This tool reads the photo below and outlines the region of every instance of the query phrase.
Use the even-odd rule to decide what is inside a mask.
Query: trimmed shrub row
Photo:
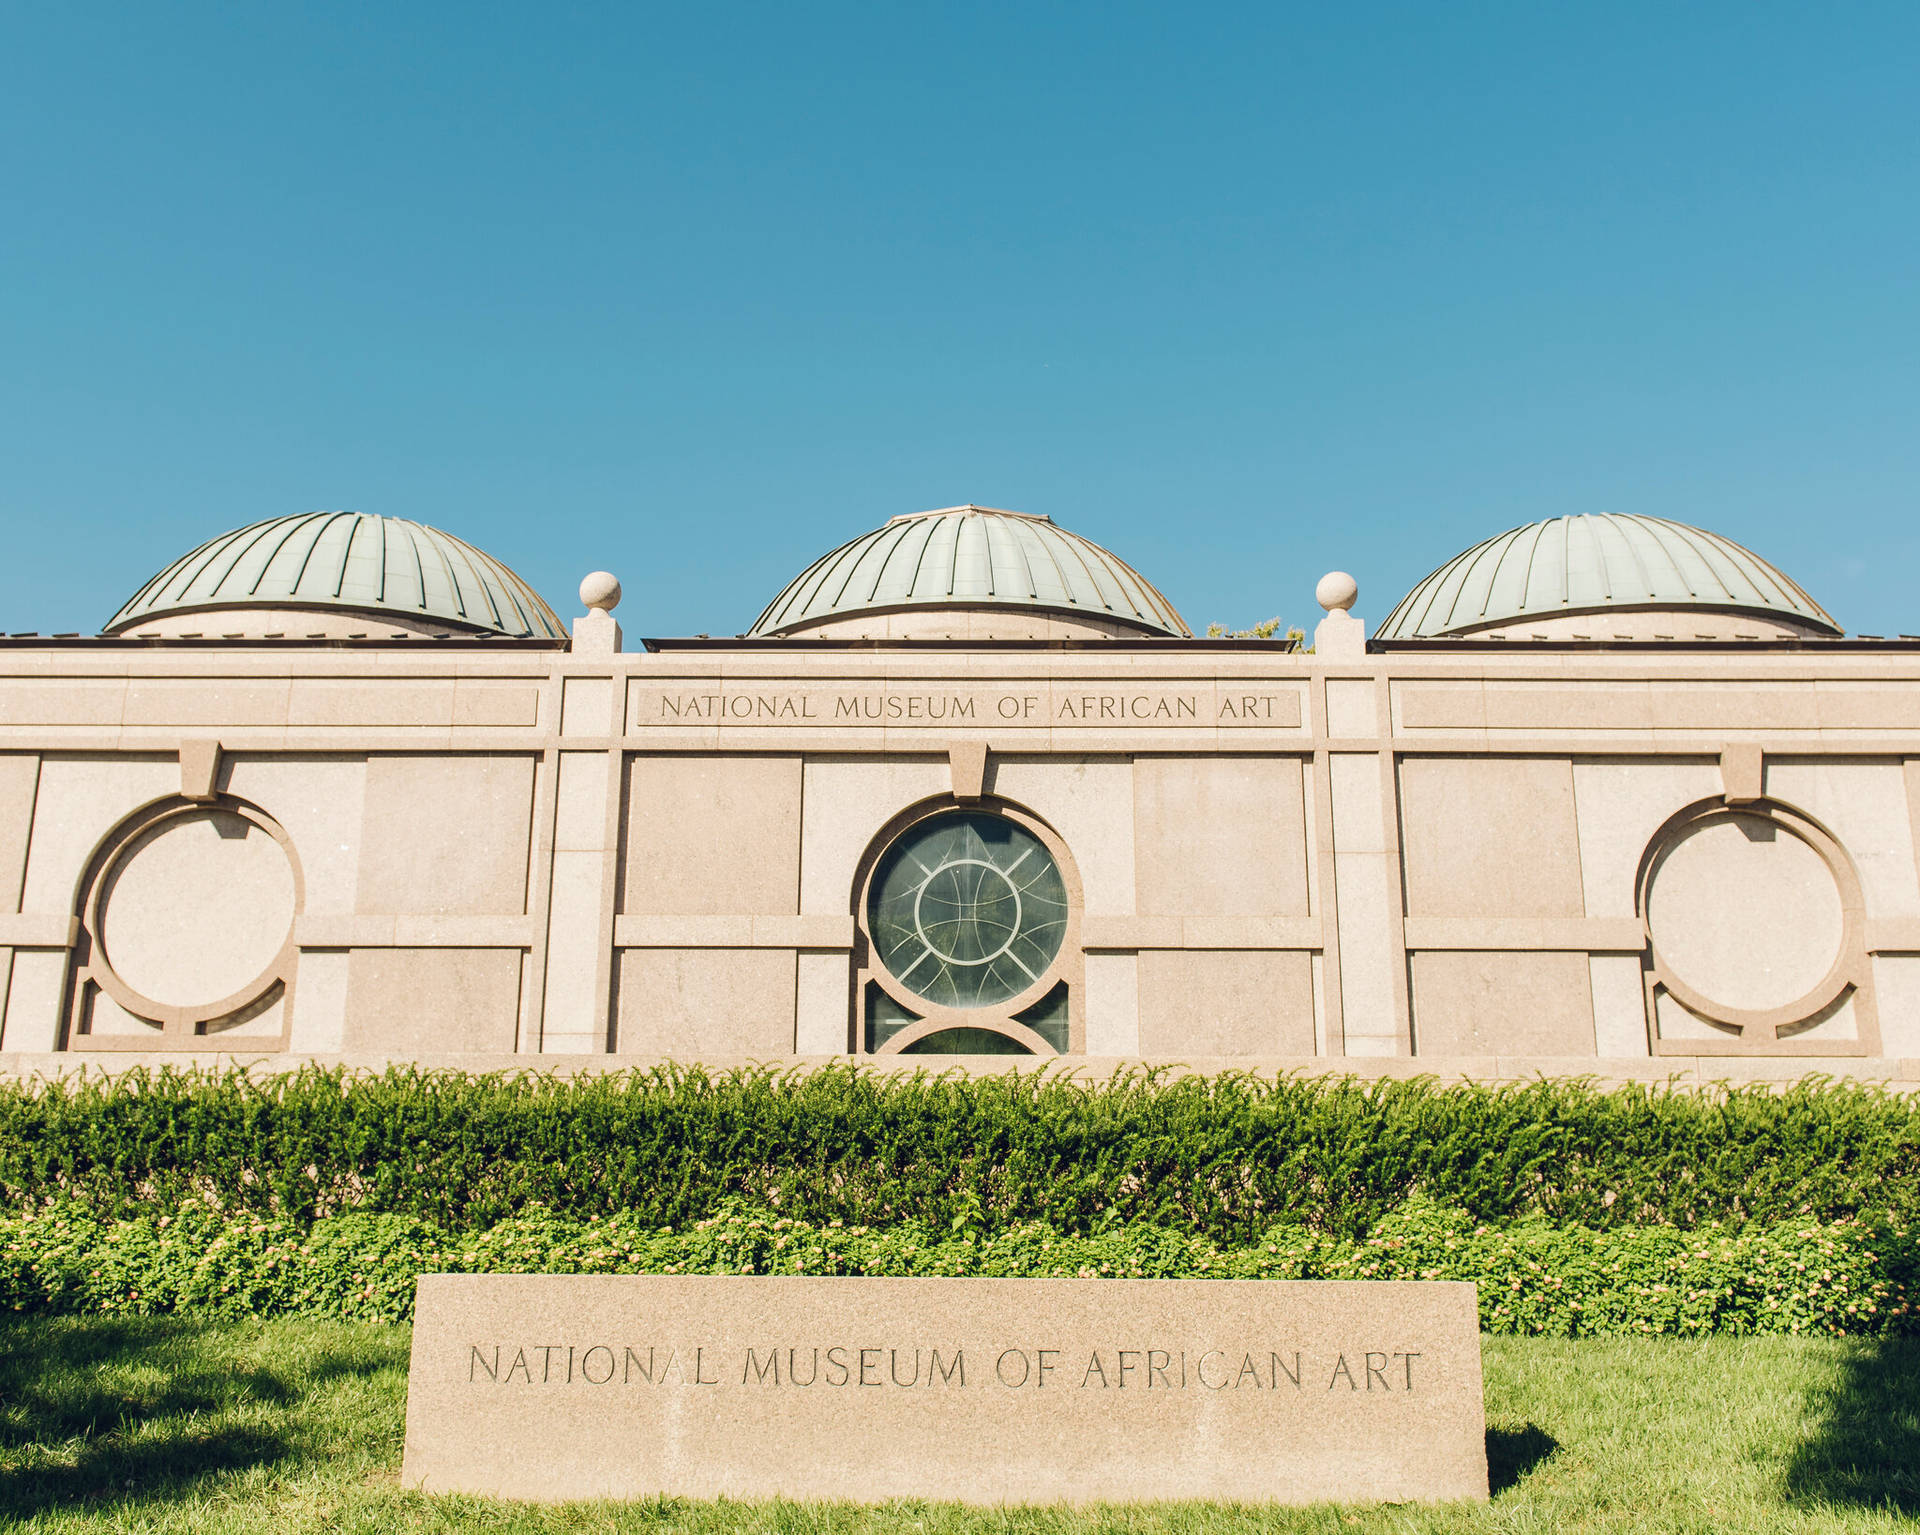
[[[1575,1081],[1500,1087],[1128,1073],[1095,1083],[1030,1077],[886,1076],[851,1068],[787,1074],[667,1069],[569,1080],[396,1071],[369,1077],[310,1070],[262,1079],[169,1073],[0,1085],[0,1208],[22,1211],[66,1201],[110,1217],[202,1198],[225,1209],[302,1223],[354,1211],[409,1215],[448,1231],[482,1231],[537,1206],[573,1218],[627,1216],[646,1229],[684,1228],[738,1201],[810,1223],[890,1224],[911,1217],[943,1230],[956,1220],[995,1234],[1038,1222],[1061,1234],[1088,1234],[1110,1221],[1170,1226],[1227,1246],[1246,1245],[1279,1220],[1356,1239],[1416,1194],[1498,1225],[1536,1214],[1565,1226],[1707,1225],[1920,1217],[1920,1104],[1872,1087],[1815,1083],[1727,1092],[1603,1091]]]
[[[1592,1229],[1532,1222],[1504,1231],[1476,1225],[1466,1213],[1415,1200],[1358,1241],[1281,1225],[1241,1248],[1138,1223],[1072,1236],[1033,1222],[988,1235],[903,1223],[886,1229],[811,1223],[735,1206],[682,1232],[653,1230],[630,1218],[576,1220],[534,1210],[479,1232],[455,1232],[400,1214],[346,1214],[304,1225],[188,1204],[170,1215],[104,1221],[85,1211],[58,1207],[0,1220],[0,1307],[39,1313],[301,1314],[358,1320],[406,1320],[416,1274],[432,1271],[1472,1280],[1479,1285],[1483,1328],[1496,1333],[1571,1336],[1711,1333],[1878,1334],[1914,1331],[1920,1294],[1912,1235],[1883,1223],[1798,1221],[1748,1230]]]

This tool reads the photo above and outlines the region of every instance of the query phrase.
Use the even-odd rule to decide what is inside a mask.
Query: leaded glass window
[[[1044,997],[1015,1016],[1015,1020],[1033,1029],[1058,1053],[1065,1054],[1069,1047],[1070,1028],[1067,984],[1061,981]]]
[[[936,816],[911,827],[882,855],[870,887],[868,923],[876,957],[899,986],[939,1007],[966,1008],[993,1006],[1032,988],[1055,961],[1063,943],[1068,916],[1067,893],[1057,864],[1040,839],[1007,817],[958,810]]]
[[[1032,1053],[1024,1046],[998,1031],[973,1027],[956,1027],[934,1033],[906,1046],[901,1053],[911,1055],[1028,1055]]]
[[[866,984],[865,1009],[866,1047],[869,1052],[876,1052],[896,1035],[920,1020],[920,1015],[903,1006],[874,981]]]

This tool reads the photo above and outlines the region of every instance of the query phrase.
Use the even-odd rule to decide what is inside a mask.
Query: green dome
[[[1842,629],[1797,583],[1754,553],[1717,534],[1666,519],[1626,514],[1561,516],[1509,530],[1458,555],[1420,582],[1374,632],[1377,639],[1405,639],[1466,634],[1510,623],[1612,611],[1723,612],[1767,619],[1811,634],[1840,635]]]
[[[1023,609],[1092,619],[1148,634],[1186,638],[1191,632],[1166,597],[1122,560],[1089,540],[1058,527],[1047,517],[969,505],[897,517],[822,557],[798,576],[770,604],[749,632],[756,636],[784,635],[831,620],[870,613],[912,608]]]
[[[202,610],[279,608],[340,610],[444,625],[458,633],[564,639],[564,625],[543,600],[512,570],[456,537],[417,522],[363,513],[318,512],[270,519],[224,534],[180,557],[143,585],[107,623],[104,633],[118,633],[163,616]]]

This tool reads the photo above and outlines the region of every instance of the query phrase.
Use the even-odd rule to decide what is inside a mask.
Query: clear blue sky
[[[580,574],[603,565],[623,578],[628,633],[737,632],[808,559],[895,513],[966,501],[1048,513],[1140,565],[1195,623],[1314,618],[1312,584],[1330,566],[1353,571],[1373,622],[1425,571],[1486,534],[1556,512],[1645,511],[1714,527],[1779,562],[1857,632],[1920,631],[1920,4],[670,6],[0,4],[0,630],[92,630],[167,558],[229,526],[323,506],[404,515],[451,529],[511,563],[570,617]]]

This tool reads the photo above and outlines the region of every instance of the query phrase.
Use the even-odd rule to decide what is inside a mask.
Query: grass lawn
[[[1920,1526],[1920,1344],[1783,1340],[1572,1342],[1488,1339],[1484,1349],[1495,1496],[1491,1506],[1266,1509],[1217,1505],[982,1511],[947,1505],[698,1504],[675,1501],[545,1508],[408,1494],[399,1489],[407,1329],[293,1321],[250,1323],[122,1319],[0,1322],[0,1527],[48,1532],[163,1531],[197,1532],[622,1531],[823,1535],[1113,1531],[1221,1535],[1240,1530],[1329,1532],[1891,1530]]]

